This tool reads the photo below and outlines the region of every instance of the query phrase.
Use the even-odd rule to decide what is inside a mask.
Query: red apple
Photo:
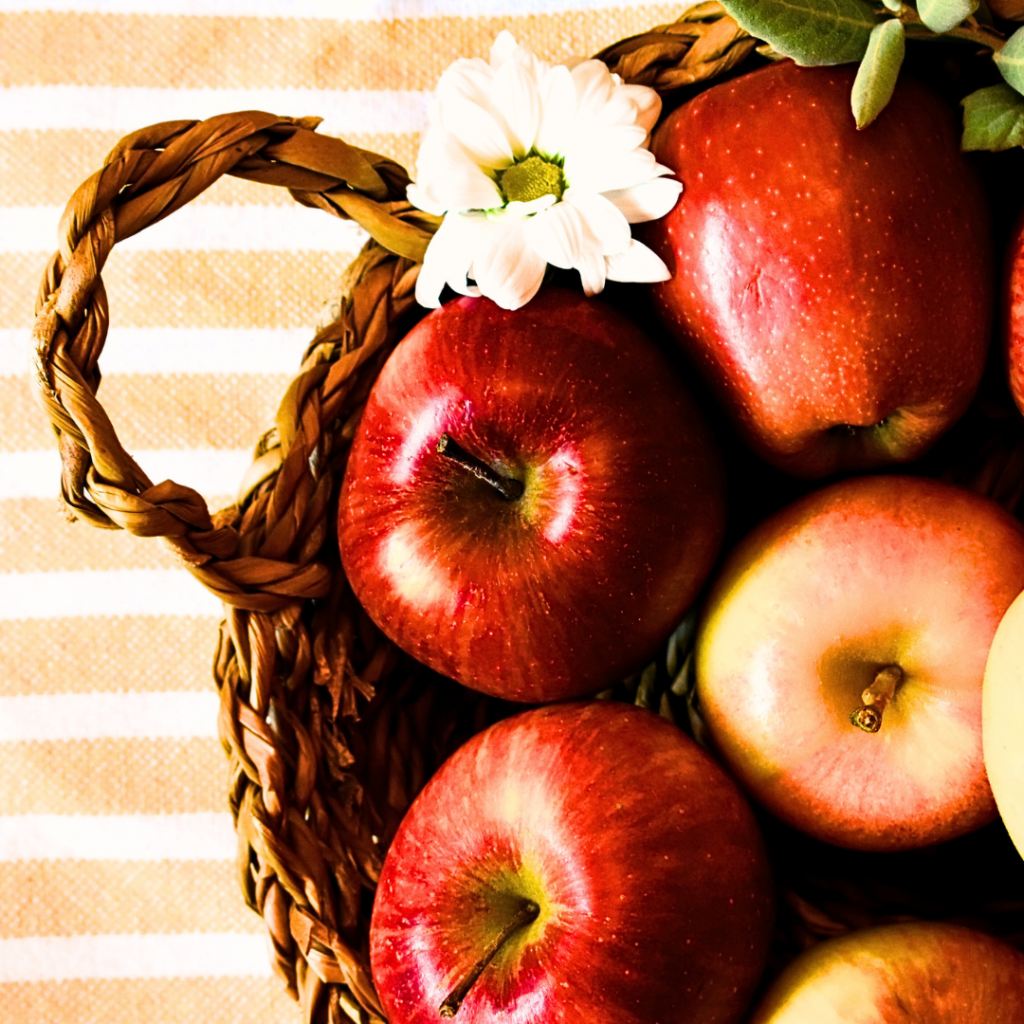
[[[649,339],[611,307],[568,291],[548,290],[517,311],[502,310],[487,299],[461,298],[430,314],[397,346],[373,388],[352,447],[340,500],[339,535],[343,565],[356,595],[381,629],[405,650],[438,671],[476,689],[515,700],[537,702],[597,692],[641,665],[684,615],[715,560],[724,528],[723,478],[715,443],[676,375]],[[475,468],[511,489],[506,495],[436,447],[446,435],[483,465]]]
[[[1012,231],[1005,263],[1004,337],[1006,366],[1011,394],[1019,409],[1024,413],[1024,217],[1019,217]]]
[[[731,552],[709,596],[696,639],[696,686],[701,713],[727,765],[750,794],[793,827],[836,845],[869,850],[908,849],[950,839],[991,821],[997,814],[981,751],[982,680],[989,648],[1003,613],[1024,587],[1024,527],[991,500],[937,481],[905,475],[849,479],[808,495],[761,523]]]
[[[1018,851],[1024,856],[1024,593],[1015,599],[1001,620],[989,651],[983,682],[982,725],[983,747],[987,773],[1002,820]]]
[[[529,710],[481,732],[446,761],[413,803],[388,851],[373,908],[369,943],[373,977],[389,1019],[397,1024],[437,1024],[441,1005],[472,976],[490,948],[499,947],[461,1002],[458,1019],[468,1024],[500,1020],[509,1024],[702,1024],[735,1022],[749,1002],[764,966],[772,925],[771,878],[759,831],[745,798],[717,764],[682,732],[651,712],[616,702],[590,701]]]
[[[965,411],[982,375],[990,331],[992,296],[989,214],[980,184],[960,153],[956,115],[922,85],[903,75],[888,106],[870,126],[858,132],[849,106],[855,67],[804,68],[783,61],[707,90],[669,115],[653,135],[652,151],[683,180],[684,192],[668,217],[645,226],[643,239],[661,255],[673,276],[653,287],[654,300],[670,332],[699,367],[753,449],[767,461],[795,475],[813,477],[917,458]]]
[[[821,942],[803,953],[777,978],[752,1017],[751,1024],[971,1024],[1019,1024],[1024,1018],[1024,954],[1005,942],[964,926],[934,922],[911,922],[873,927]]]

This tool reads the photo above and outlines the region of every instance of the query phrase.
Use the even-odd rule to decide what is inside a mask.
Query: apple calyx
[[[500,949],[515,932],[535,920],[540,912],[540,907],[534,900],[524,899],[516,913],[506,924],[499,934],[493,939],[481,956],[466,974],[455,986],[440,1005],[438,1014],[443,1018],[451,1018],[455,1016],[473,985]]]
[[[451,437],[447,432],[443,432],[437,442],[435,448],[436,452],[449,458],[478,478],[491,485],[505,501],[514,501],[522,495],[524,486],[522,482],[514,478],[502,476],[480,459],[468,452]]]
[[[893,698],[903,678],[903,672],[898,665],[888,665],[879,670],[872,684],[861,693],[862,705],[855,709],[850,716],[851,722],[865,732],[874,733],[878,732],[881,726],[884,709]]]

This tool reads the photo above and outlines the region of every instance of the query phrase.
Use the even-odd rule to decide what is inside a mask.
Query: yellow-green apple
[[[758,827],[745,798],[721,768],[695,743],[655,713],[612,701],[586,701],[540,707],[504,720],[474,737],[445,762],[412,804],[386,855],[371,918],[370,953],[373,977],[389,1020],[403,1024],[435,1024],[439,1017],[456,1014],[466,1024],[502,1021],[508,1024],[731,1024],[746,1010],[764,968],[773,920],[772,879]]]
[[[434,669],[478,690],[514,700],[536,702],[594,693],[641,665],[680,620],[713,566],[725,526],[723,471],[715,441],[680,381],[654,343],[611,307],[568,291],[551,288],[517,311],[502,310],[487,299],[461,298],[428,315],[399,344],[375,382],[351,450],[340,499],[339,534],[342,562],[355,593],[373,619],[398,645]]]
[[[956,115],[922,85],[903,75],[886,110],[868,127],[857,131],[849,102],[854,67],[802,68],[786,60],[709,89],[665,118],[652,139],[652,152],[684,182],[679,202],[667,216],[644,227],[643,239],[667,262],[672,278],[650,287],[666,327],[706,377],[750,445],[762,458],[796,476],[817,477],[918,458],[966,409],[983,373],[994,301],[989,215],[982,187],[960,152]]]
[[[884,475],[849,479],[815,491],[764,520],[731,551],[709,595],[696,638],[696,684],[700,710],[724,760],[749,793],[780,818],[804,832],[835,845],[868,850],[910,849],[954,838],[993,820],[997,812],[985,771],[981,737],[982,683],[988,651],[1002,615],[1024,587],[1024,526],[988,498],[921,476]]]
[[[1000,622],[989,652],[984,675],[982,709],[982,731],[984,756],[988,776],[1001,817],[1018,851],[1024,856],[1024,593],[1014,600]]]
[[[796,958],[772,984],[751,1019],[750,1024],[960,1024],[1020,1024],[1024,1019],[1024,954],[1007,943],[977,930],[953,924],[922,921],[875,926],[816,944]]]
[[[1012,230],[1005,261],[1005,288],[1003,314],[1004,355],[1011,394],[1019,409],[1024,413],[1024,217],[1019,217]]]

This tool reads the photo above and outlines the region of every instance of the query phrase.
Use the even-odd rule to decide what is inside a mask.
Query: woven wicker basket
[[[405,202],[406,172],[392,160],[315,133],[317,121],[247,111],[204,120],[161,123],[126,136],[72,198],[61,223],[62,249],[50,260],[39,292],[34,336],[37,392],[57,434],[63,464],[62,491],[69,517],[166,540],[193,574],[225,603],[213,669],[220,698],[219,732],[233,770],[229,798],[238,833],[238,878],[246,903],[266,920],[276,968],[309,1021],[383,1020],[366,960],[369,914],[385,851],[409,803],[442,760],[470,735],[511,709],[432,674],[385,640],[355,600],[340,567],[333,532],[338,488],[354,428],[380,365],[417,316],[413,293],[420,259],[437,221]],[[109,314],[101,271],[114,244],[179,209],[225,173],[288,189],[297,201],[361,223],[375,238],[347,269],[328,322],[316,333],[239,490],[237,504],[212,515],[196,491],[170,481],[155,485],[123,449],[97,395]],[[899,855],[857,854],[824,846],[763,817],[780,895],[777,931],[768,978],[805,945],[872,922],[920,917],[965,921],[1024,947],[1024,866],[999,824],[940,848]],[[617,44],[598,55],[627,81],[651,85],[666,97],[666,110],[713,80],[757,59],[752,40],[714,3],[705,3],[676,22]],[[969,414],[915,471],[945,477],[993,496],[1017,514],[1024,494],[1024,427],[997,374],[990,374]],[[691,616],[674,632],[657,661],[604,696],[651,706],[701,740],[700,718],[691,698],[688,647],[694,624]],[[720,425],[745,521],[732,524],[735,534],[797,495],[801,488],[750,459]]]

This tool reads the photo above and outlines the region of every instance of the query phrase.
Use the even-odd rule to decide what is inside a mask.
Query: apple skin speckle
[[[918,458],[965,411],[981,377],[991,328],[993,297],[990,215],[980,184],[960,151],[955,113],[915,80],[902,76],[890,105],[868,129],[857,131],[849,107],[853,68],[801,68],[784,61],[708,90],[670,115],[654,134],[652,150],[685,184],[680,201],[664,219],[640,226],[642,239],[665,259],[673,279],[652,286],[654,299],[668,331],[701,370],[751,446],[762,458],[797,476],[816,477]],[[841,435],[835,426],[858,428]]]

